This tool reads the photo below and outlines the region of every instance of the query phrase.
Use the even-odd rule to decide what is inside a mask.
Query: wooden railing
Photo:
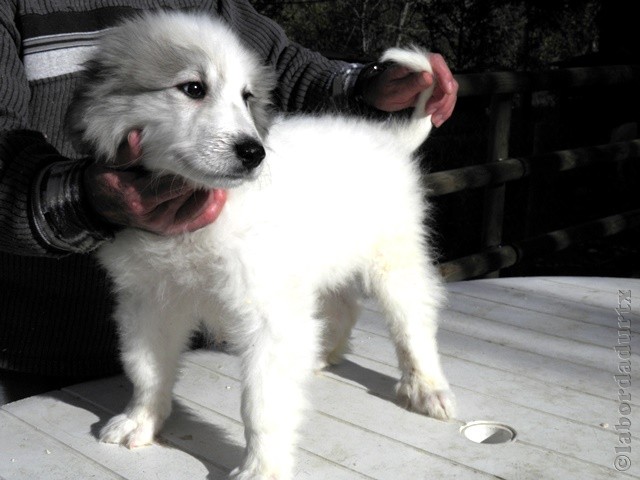
[[[635,83],[640,87],[640,66],[616,66],[560,69],[542,73],[510,73],[506,72],[462,75],[457,76],[460,97],[490,96],[488,154],[484,164],[433,173],[426,176],[426,182],[431,196],[447,195],[471,189],[485,188],[481,252],[443,263],[439,266],[446,281],[454,281],[481,276],[498,276],[500,270],[514,265],[523,259],[564,249],[580,240],[592,239],[615,234],[640,225],[640,208],[539,235],[506,245],[502,243],[505,205],[505,184],[510,181],[588,167],[598,164],[616,162],[640,157],[640,139],[509,159],[509,142],[513,99],[514,95],[544,90],[566,90],[588,87],[609,87]]]

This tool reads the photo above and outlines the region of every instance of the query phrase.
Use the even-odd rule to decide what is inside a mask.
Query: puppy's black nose
[[[255,169],[262,161],[265,157],[266,153],[262,145],[254,139],[246,139],[236,144],[235,148],[236,152],[244,167],[250,170]]]

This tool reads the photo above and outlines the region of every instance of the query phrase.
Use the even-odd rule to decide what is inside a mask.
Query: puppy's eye
[[[177,86],[177,88],[181,90],[184,94],[191,98],[195,99],[199,99],[203,98],[206,94],[206,88],[204,84],[200,82],[188,82]]]
[[[251,91],[247,90],[249,89],[244,89],[242,92],[242,97],[244,102],[246,103],[252,98],[254,98],[254,96]]]

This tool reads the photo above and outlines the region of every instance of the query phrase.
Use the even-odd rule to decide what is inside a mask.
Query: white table
[[[403,410],[393,403],[393,389],[397,374],[394,351],[376,308],[368,305],[353,335],[353,353],[343,365],[314,376],[309,389],[313,408],[302,428],[295,479],[490,479],[640,479],[640,384],[637,372],[640,368],[640,280],[628,279],[556,277],[483,280],[448,284],[450,303],[442,315],[439,338],[444,367],[458,400],[458,419],[445,423]],[[239,410],[238,359],[220,352],[193,352],[185,355],[181,377],[175,389],[175,408],[156,445],[133,450],[97,442],[96,433],[111,415],[123,409],[130,389],[122,377],[87,383],[16,402],[0,408],[0,477],[4,479],[221,479],[240,461],[243,441]],[[616,427],[625,408],[618,396],[620,387],[614,378],[621,360],[617,357],[619,306],[628,307],[625,297],[630,290],[632,313],[622,312],[631,321],[632,383],[625,391],[631,393],[631,453],[626,454],[633,463],[625,473],[614,469],[615,447],[622,447]],[[464,423],[477,420],[497,421],[512,427],[517,434],[515,441],[495,445],[473,443],[459,432]]]

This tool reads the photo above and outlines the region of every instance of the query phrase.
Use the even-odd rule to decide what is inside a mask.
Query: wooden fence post
[[[498,162],[508,158],[513,94],[508,93],[504,94],[494,94],[491,98],[489,140],[487,162]],[[485,193],[483,214],[482,247],[486,249],[499,246],[502,242],[505,195],[505,183],[487,189]],[[486,277],[499,277],[499,271],[487,274]]]

